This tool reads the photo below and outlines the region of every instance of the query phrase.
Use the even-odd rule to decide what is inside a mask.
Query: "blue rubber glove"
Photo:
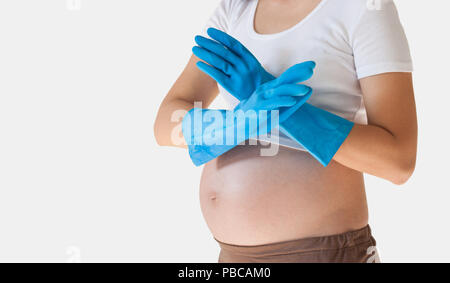
[[[186,140],[189,150],[190,157],[196,166],[202,165],[214,159],[227,152],[248,139],[261,135],[265,135],[271,131],[271,129],[278,126],[279,121],[285,121],[293,113],[290,111],[279,111],[286,109],[298,109],[308,100],[312,93],[312,89],[310,87],[298,84],[286,84],[281,82],[288,80],[296,81],[290,74],[296,73],[288,70],[284,75],[280,76],[281,79],[272,81],[259,87],[248,99],[244,99],[233,111],[221,110],[199,109],[193,109],[184,117],[182,125],[183,134]]]
[[[276,78],[265,70],[260,63],[243,45],[235,43],[230,38],[229,45],[234,45],[235,48],[240,48],[240,54],[245,54],[245,61],[237,55],[219,43],[198,35],[195,39],[199,46],[195,46],[192,51],[195,55],[211,65],[209,65],[201,61],[197,63],[198,68],[213,78],[229,92],[234,95],[240,100],[247,98],[261,85]],[[214,35],[220,31],[213,29],[209,29],[208,32]],[[299,81],[305,81],[310,78],[310,72],[306,72],[306,79]],[[310,68],[310,66],[305,66],[305,68]],[[228,37],[223,38],[228,40]]]
[[[237,40],[222,31],[213,28],[209,28],[208,34],[214,41],[205,37],[197,36],[196,41],[199,46],[193,49],[194,54],[208,64],[201,62],[197,64],[200,69],[214,79],[239,100],[244,99],[254,86],[258,87],[258,83],[269,80],[276,79],[266,71],[248,49]],[[323,165],[327,166],[341,146],[353,128],[354,123],[309,104],[305,104],[294,112],[286,121],[280,122],[280,127],[283,132],[301,145]],[[304,62],[304,68],[315,68],[315,62]]]

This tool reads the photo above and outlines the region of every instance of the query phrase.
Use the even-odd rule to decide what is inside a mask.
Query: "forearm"
[[[373,175],[390,181],[399,185],[405,183],[410,177],[414,171],[416,158],[416,143],[410,141],[417,140],[413,137],[417,133],[412,133],[410,137],[398,137],[381,127],[370,125],[355,125],[350,134],[334,157],[335,161],[355,170]]]
[[[309,98],[310,90],[295,84],[290,84],[255,92],[248,100],[243,101],[233,110],[219,110],[199,109],[195,108],[187,113],[183,120],[182,127],[184,136],[188,145],[190,156],[195,165],[200,166],[220,156],[242,143],[253,137],[266,135],[274,127],[279,125],[279,119],[287,119],[283,114],[278,115],[280,108],[290,107],[296,104],[300,107]],[[303,95],[305,91],[309,95]],[[273,114],[272,110],[277,110]]]
[[[234,111],[201,109],[191,109],[184,118],[182,126],[183,132],[189,151],[190,156],[194,164],[198,166],[205,164],[234,148],[236,146],[247,139],[245,123],[246,119],[242,120],[237,117]]]
[[[183,118],[189,110],[194,108],[193,104],[184,100],[176,99],[177,100],[166,101],[162,104],[158,113],[154,126],[154,133],[157,143],[161,146],[166,146],[177,147],[186,149],[187,148],[182,132],[182,122]]]

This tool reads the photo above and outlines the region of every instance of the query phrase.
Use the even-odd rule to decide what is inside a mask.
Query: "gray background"
[[[152,125],[160,102],[190,57],[194,36],[201,28],[219,1],[215,0],[178,0],[160,1],[138,0],[81,0],[81,7],[67,4],[67,0],[1,0],[0,5],[0,261],[56,262],[140,262],[216,262],[218,249],[202,218],[198,197],[198,186],[201,169],[194,168],[183,150],[156,147],[152,131]],[[419,158],[415,175],[406,186],[398,187],[375,177],[367,177],[367,188],[374,234],[377,239],[382,258],[385,262],[450,261],[450,230],[447,217],[450,213],[447,160],[450,156],[448,128],[448,68],[450,47],[447,38],[449,0],[398,0],[397,4],[411,45],[416,71],[414,75],[420,124]]]

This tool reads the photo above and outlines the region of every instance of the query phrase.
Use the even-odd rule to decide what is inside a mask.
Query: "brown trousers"
[[[372,236],[370,227],[368,226],[363,229],[346,233],[339,235],[303,239],[279,243],[257,246],[238,246],[222,243],[218,241],[221,248],[219,259],[219,263],[379,263],[380,261],[376,247],[376,241]]]

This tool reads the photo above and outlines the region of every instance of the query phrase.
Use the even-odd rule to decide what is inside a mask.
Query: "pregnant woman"
[[[203,171],[200,193],[202,211],[209,227],[221,247],[219,262],[379,262],[376,245],[368,224],[368,211],[363,173],[374,175],[400,185],[410,179],[415,167],[417,144],[417,124],[412,77],[412,64],[407,40],[400,22],[393,0],[223,0],[209,21],[206,28],[214,28],[229,34],[247,48],[271,75],[278,77],[292,65],[313,60],[316,64],[313,77],[305,82],[314,92],[307,104],[334,114],[355,124],[328,166],[324,166],[298,143],[280,133],[280,147],[276,155],[269,157],[261,155],[262,145],[247,145],[238,146],[206,164]],[[194,54],[185,69],[162,103],[155,125],[155,135],[158,143],[163,146],[187,147],[173,140],[173,133],[180,129],[181,121],[172,122],[172,114],[180,110],[190,111],[198,101],[207,108],[219,93],[227,99],[231,110],[240,102],[195,65],[201,60]]]

